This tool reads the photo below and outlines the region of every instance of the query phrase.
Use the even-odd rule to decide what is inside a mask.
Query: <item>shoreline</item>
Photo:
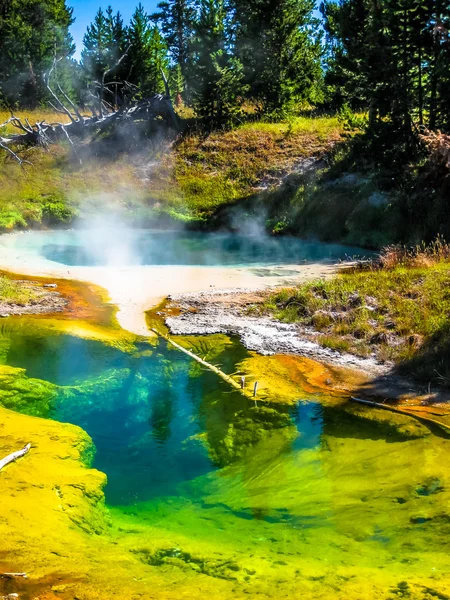
[[[0,318],[2,319],[17,316],[33,315],[60,314],[66,311],[70,303],[68,298],[58,290],[58,285],[55,283],[34,281],[33,279],[22,279],[14,277],[10,279],[20,286],[21,289],[29,291],[34,297],[26,302],[21,302],[0,300]]]
[[[46,259],[26,249],[18,249],[12,244],[17,234],[0,235],[0,270],[30,278],[39,277],[50,279],[73,280],[98,286],[106,290],[110,304],[117,307],[116,319],[122,328],[134,334],[147,337],[153,335],[147,328],[145,312],[159,305],[168,295],[198,292],[210,289],[265,289],[283,286],[289,287],[308,280],[332,275],[336,271],[337,265],[330,263],[322,262],[288,265],[271,265],[247,267],[186,266],[180,265],[114,267],[102,266],[69,266]]]
[[[353,370],[366,377],[366,381],[355,392],[369,398],[389,400],[398,400],[401,404],[419,403],[424,405],[446,403],[450,402],[450,391],[442,389],[432,390],[424,385],[396,373],[394,363],[381,363],[374,357],[364,359],[349,353],[343,353],[323,347],[313,340],[314,332],[306,336],[299,325],[294,323],[284,323],[266,315],[251,316],[252,311],[266,298],[268,290],[250,290],[217,290],[187,294],[171,294],[162,308],[158,310],[158,316],[163,319],[171,334],[184,336],[220,333],[237,336],[247,349],[263,356],[278,355],[287,355],[308,358],[323,364]]]
[[[218,333],[238,336],[245,347],[262,355],[287,354],[302,356],[333,365],[356,369],[372,376],[379,376],[387,373],[391,365],[383,365],[371,358],[362,358],[348,353],[344,354],[321,346],[316,342],[303,335],[297,323],[284,323],[268,315],[251,316],[252,309],[261,304],[270,290],[258,290],[243,289],[239,290],[216,290],[195,292],[190,294],[169,294],[164,310],[159,311],[171,333],[175,335],[208,335]]]

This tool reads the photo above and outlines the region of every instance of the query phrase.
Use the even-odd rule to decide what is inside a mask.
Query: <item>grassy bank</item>
[[[120,208],[134,221],[141,223],[154,218],[167,217],[191,223],[204,224],[222,207],[236,204],[261,192],[261,188],[275,188],[283,177],[292,171],[303,157],[320,156],[330,151],[341,138],[342,128],[336,117],[305,118],[299,117],[283,123],[250,123],[226,132],[215,132],[208,135],[192,132],[183,136],[175,142],[151,141],[109,156],[101,144],[94,145],[88,152],[83,147],[76,156],[66,145],[52,146],[49,150],[30,148],[23,156],[32,163],[23,169],[9,158],[0,163],[0,229],[5,231],[17,228],[63,225],[71,222],[75,216],[88,217],[93,213]],[[61,121],[61,115],[44,111],[17,115],[33,122],[38,120]],[[9,114],[0,112],[0,122],[7,121]],[[12,132],[11,126],[7,126],[1,133]]]
[[[393,250],[384,253],[388,260],[375,268],[344,272],[329,280],[317,280],[294,289],[285,289],[271,296],[267,301],[266,308],[282,321],[297,322],[303,326],[305,335],[317,341],[324,347],[365,357],[371,356],[382,362],[393,362],[400,371],[412,373],[421,380],[450,386],[450,367],[448,360],[450,349],[450,263],[448,246],[442,245],[445,251],[435,257],[429,252],[417,252],[407,260],[398,260]]]
[[[67,226],[77,217],[91,220],[93,213],[102,215],[119,210],[131,224],[145,225],[181,222],[193,227],[214,228],[240,227],[246,221],[251,225],[256,221],[270,233],[312,236],[320,240],[378,249],[389,243],[413,243],[422,239],[431,240],[438,232],[450,238],[447,200],[450,178],[447,168],[434,159],[431,150],[411,159],[411,164],[399,159],[393,148],[374,146],[374,137],[355,129],[349,134],[345,122],[334,116],[295,117],[282,122],[248,122],[230,131],[201,132],[192,127],[193,119],[184,119],[185,132],[175,140],[139,131],[126,142],[100,139],[93,144],[80,146],[76,153],[67,145],[53,146],[49,149],[31,148],[23,154],[32,164],[23,169],[9,157],[0,163],[0,232],[18,228]],[[62,119],[57,113],[37,112],[18,115],[33,121],[45,119],[50,122]],[[326,159],[305,167],[305,159]],[[0,113],[0,121],[8,118],[8,113]],[[0,133],[11,132],[10,124]]]
[[[304,118],[300,117],[284,123],[251,123],[226,132],[215,132],[209,135],[193,134],[181,139],[172,152],[161,157],[161,162],[151,175],[153,201],[166,208],[168,212],[186,219],[206,221],[222,207],[238,204],[266,189],[278,186],[282,178],[292,171],[303,158],[321,156],[330,151],[341,138],[342,129],[337,119],[332,117]]]
[[[35,301],[38,296],[35,291],[28,286],[22,285],[19,281],[15,281],[5,276],[0,276],[0,304],[13,305],[25,305]]]

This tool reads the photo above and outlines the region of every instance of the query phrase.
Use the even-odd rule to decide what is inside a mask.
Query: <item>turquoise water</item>
[[[325,262],[334,262],[347,257],[360,257],[369,253],[356,247],[308,241],[289,236],[275,237],[259,234],[208,233],[183,231],[175,232],[121,229],[112,227],[104,230],[95,229],[52,232],[38,232],[14,237],[13,249],[28,252],[30,256],[36,254],[46,259],[67,266],[135,266],[158,265],[243,266],[274,265]]]
[[[138,344],[136,354],[127,354],[98,342],[85,340],[66,335],[48,335],[12,333],[4,361],[11,366],[24,368],[28,377],[43,380],[55,385],[56,392],[44,416],[80,426],[92,436],[97,451],[94,466],[108,475],[107,500],[110,504],[126,504],[175,493],[179,484],[196,478],[233,461],[240,452],[238,439],[233,453],[229,453],[220,445],[230,426],[244,425],[242,438],[253,435],[252,427],[260,433],[275,427],[284,427],[291,421],[290,408],[281,405],[271,409],[248,401],[239,394],[230,391],[229,386],[209,371],[199,369],[196,363],[178,351],[170,350],[164,341],[154,350],[146,344]],[[244,348],[236,343],[222,353],[220,359],[224,369],[232,371],[235,363],[247,356]],[[206,432],[211,448],[207,448],[194,437]],[[29,412],[33,413],[33,398],[30,398]]]
[[[51,332],[32,320],[10,321],[2,327],[2,363],[25,369],[25,378],[0,379],[0,401],[6,406],[27,413],[79,425],[92,436],[96,449],[93,466],[107,474],[106,498],[120,539],[143,564],[178,570],[201,569],[209,575],[218,558],[235,566],[210,576],[234,580],[236,567],[243,584],[251,580],[264,587],[265,598],[294,598],[300,581],[314,581],[329,593],[357,577],[358,585],[375,585],[368,596],[353,590],[354,599],[377,597],[377,581],[403,581],[420,575],[442,599],[446,575],[450,570],[448,536],[450,532],[450,470],[447,464],[450,440],[407,417],[377,419],[377,412],[355,413],[347,406],[336,407],[323,393],[307,399],[299,386],[298,401],[290,405],[249,400],[232,390],[223,381],[162,341],[155,346],[140,342],[130,353],[100,343]],[[216,347],[198,339],[195,350],[231,374],[248,353],[238,342]]]

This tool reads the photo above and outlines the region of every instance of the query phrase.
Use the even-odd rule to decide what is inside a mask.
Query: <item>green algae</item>
[[[216,361],[230,374],[241,371],[266,382],[255,401],[248,401],[160,340],[150,346],[136,342],[128,353],[108,344],[102,351],[92,340],[68,347],[81,353],[90,368],[82,370],[62,346],[55,380],[63,376],[64,384],[28,376],[24,367],[0,367],[0,404],[31,414],[79,422],[96,439],[97,457],[90,437],[78,427],[20,415],[1,409],[0,443],[4,454],[30,440],[34,444],[30,455],[0,474],[3,503],[0,539],[8,539],[8,548],[0,542],[0,553],[6,552],[8,570],[32,571],[31,580],[59,573],[59,578],[48,583],[55,593],[91,600],[119,597],[126,600],[138,597],[235,599],[248,596],[266,599],[365,599],[406,597],[419,600],[449,596],[450,470],[447,464],[450,440],[412,418],[349,404],[345,392],[329,393],[328,378],[345,382],[343,374],[310,362],[294,370],[292,361],[278,362],[272,357],[252,357],[234,342],[220,335],[216,347],[210,338],[190,338],[181,342]],[[106,509],[103,491],[105,477],[91,466],[98,466],[142,494],[124,504],[116,502],[106,486]],[[177,460],[184,466],[197,461],[199,467],[165,488],[157,480],[168,464],[175,481]],[[110,459],[127,462],[124,470],[115,471]],[[105,440],[114,450],[105,460]],[[75,374],[65,373],[65,363],[78,370]],[[9,344],[4,360],[13,355]],[[20,555],[26,545],[27,557]]]
[[[50,383],[45,381],[26,377],[24,369],[15,368],[2,365],[0,368],[0,406],[35,416],[48,417],[53,403],[57,395],[57,387]]]

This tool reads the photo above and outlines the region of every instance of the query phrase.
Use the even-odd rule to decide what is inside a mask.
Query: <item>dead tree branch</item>
[[[31,447],[31,443],[27,443],[22,449],[12,453],[7,456],[1,460],[0,461],[0,471],[7,465],[12,462],[16,461],[19,458],[23,456],[28,453]]]
[[[82,111],[69,97],[56,79],[57,93],[51,85],[51,78],[56,76],[56,67],[59,61],[55,58],[50,69],[43,79],[51,99],[49,103],[55,111],[65,115],[70,122],[66,123],[49,123],[42,121],[32,124],[26,119],[22,120],[13,114],[0,128],[11,125],[17,129],[18,133],[0,136],[0,148],[21,165],[30,164],[19,156],[18,151],[23,147],[41,146],[45,147],[66,140],[76,153],[76,142],[81,139],[93,142],[101,135],[108,133],[121,124],[128,124],[133,121],[149,122],[158,120],[164,122],[168,128],[179,130],[179,123],[170,99],[167,80],[163,72],[163,78],[167,95],[157,94],[138,101],[133,101],[138,88],[126,81],[120,82],[105,83],[106,76],[119,66],[128,54],[129,47],[115,64],[104,72],[100,83],[96,83],[98,90],[96,97],[91,91],[88,96],[98,102],[98,108],[88,106],[92,116],[83,115]],[[105,89],[113,95],[117,104],[117,85],[122,87],[122,102],[119,108],[104,100]],[[115,95],[107,86],[116,85]]]

